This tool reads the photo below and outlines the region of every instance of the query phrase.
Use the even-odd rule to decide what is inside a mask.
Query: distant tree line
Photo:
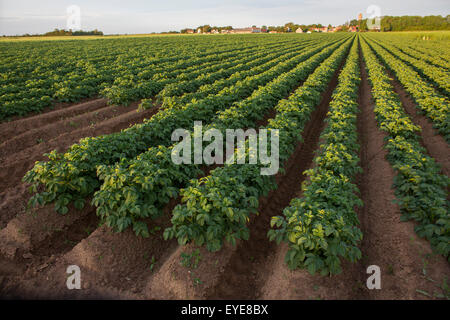
[[[450,14],[445,17],[438,15],[436,16],[423,16],[425,17],[417,16],[385,16],[381,17],[380,31],[422,31],[445,30],[450,30]],[[369,31],[367,25],[367,19],[363,19],[361,22],[360,29],[362,31]],[[356,20],[351,20],[349,24],[352,26],[358,26],[359,24],[358,20],[354,19]]]
[[[321,28],[326,26],[319,23],[320,24],[311,24],[307,25],[303,24],[297,24],[292,22],[288,22],[283,26],[270,26],[266,29],[269,31],[275,31],[279,33],[291,32],[295,32],[298,28],[301,28],[304,32],[310,30],[312,31],[315,28]],[[331,27],[331,24],[327,26]],[[263,28],[265,27],[264,25]]]
[[[231,26],[223,26],[217,27],[219,26],[201,25],[203,26],[199,26],[196,28],[186,28],[181,30],[180,33],[185,34],[183,33],[187,33],[188,30],[194,30],[194,32],[197,32],[198,29],[201,29],[201,32],[204,33],[208,33],[215,29],[219,31],[220,32],[223,30],[231,30],[234,28]]]
[[[383,16],[381,19],[380,31],[421,31],[444,30],[450,30],[450,14],[444,17],[439,15],[435,16]],[[294,32],[300,27],[304,32],[318,28],[326,27],[328,25],[316,24],[298,24],[291,22],[289,22],[282,26],[266,26],[264,25],[260,28],[270,31],[275,31],[279,33]],[[202,33],[208,33],[215,29],[220,32],[223,30],[232,30],[233,26],[220,27],[207,25],[203,25],[194,29],[188,28],[182,30],[179,32],[183,34],[193,29],[195,33],[199,29],[201,29]],[[360,22],[355,19],[344,24],[344,26],[360,26],[359,31],[369,31],[367,24],[367,19],[364,19]],[[343,28],[339,31],[347,31],[347,28]],[[177,33],[175,30],[168,33]],[[329,23],[328,28],[332,27]]]
[[[103,36],[103,32],[96,29],[92,31],[81,31],[83,30],[76,31],[68,30],[68,31],[63,29],[59,30],[60,29],[54,29],[54,31],[48,32],[43,35],[46,36]]]
[[[53,31],[42,34],[29,34],[17,35],[13,37],[34,37],[53,36],[104,36],[103,32],[96,29],[92,31],[76,31],[60,29],[54,29]]]

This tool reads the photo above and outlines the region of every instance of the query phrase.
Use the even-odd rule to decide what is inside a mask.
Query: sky
[[[245,27],[255,25],[283,25],[288,22],[292,22],[300,24],[309,24],[316,23],[338,25],[357,17],[358,13],[362,13],[364,18],[368,16],[367,9],[372,5],[376,5],[381,15],[441,15],[445,16],[450,13],[450,0],[410,0],[406,1],[394,0],[252,0],[198,0],[194,1],[180,0],[124,0],[40,0],[36,1],[24,0],[0,0],[0,35],[8,35],[45,33],[54,29],[66,29],[68,19],[67,8],[74,4],[80,8],[80,21],[82,30],[90,30],[97,29],[102,31],[106,34],[132,34],[158,32],[173,30],[179,30],[187,27],[194,28],[200,25]]]

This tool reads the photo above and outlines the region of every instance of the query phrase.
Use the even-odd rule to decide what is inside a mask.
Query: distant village
[[[252,26],[254,27],[242,28],[210,28],[210,30],[200,27],[196,29],[185,29],[181,31],[181,33],[192,34],[241,34],[264,33],[287,33],[291,32],[300,33],[310,33],[317,32],[328,33],[344,31],[351,32],[358,32],[358,26],[335,26],[337,27],[329,26],[313,27],[305,28],[299,27],[294,30],[287,26],[284,31],[276,30],[270,30],[269,28]]]
[[[232,26],[220,27],[206,25],[200,26],[194,29],[192,28],[183,29],[178,33],[189,34],[246,34],[269,33],[324,33],[369,31],[367,27],[367,21],[363,19],[361,12],[356,19],[349,21],[342,25],[337,26],[317,24],[304,25],[296,24],[292,22],[287,23],[283,26],[265,26],[259,27],[255,26],[244,28],[233,28]],[[379,27],[372,27],[370,31],[380,31]],[[175,34],[179,32],[171,32]]]

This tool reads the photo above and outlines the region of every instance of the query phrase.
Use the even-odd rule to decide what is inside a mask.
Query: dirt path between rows
[[[105,134],[110,134],[125,129],[134,124],[141,123],[144,119],[149,118],[158,112],[158,108],[143,111],[143,112],[136,112],[137,104],[134,104],[127,112],[92,125],[88,125],[71,132],[66,132],[48,141],[43,141],[37,144],[13,154],[3,160],[0,165],[0,192],[4,191],[19,184],[24,174],[34,166],[35,161],[46,160],[44,153],[56,150],[59,152],[63,152],[84,137],[93,137]]]
[[[41,127],[62,119],[73,117],[85,113],[90,112],[103,107],[106,106],[107,100],[103,99],[94,98],[92,99],[86,99],[85,101],[71,105],[67,103],[61,104],[52,109],[47,109],[40,114],[23,117],[7,122],[0,123],[0,144],[26,131]]]
[[[414,222],[400,222],[401,213],[398,205],[394,204],[395,196],[392,186],[395,173],[386,158],[387,152],[383,147],[386,134],[378,129],[373,110],[374,106],[364,62],[361,60],[361,70],[362,80],[360,94],[361,113],[359,118],[358,129],[361,142],[361,162],[364,173],[359,177],[359,183],[362,199],[365,205],[359,212],[361,227],[364,235],[361,248],[363,255],[360,271],[361,282],[364,283],[368,276],[365,269],[370,265],[378,265],[381,269],[381,290],[372,290],[364,289],[362,297],[370,299],[418,299],[427,297],[421,294],[417,290],[432,292],[437,289],[433,282],[425,279],[422,269],[426,269],[427,275],[434,280],[442,282],[444,275],[450,276],[450,270],[448,264],[442,256],[433,256],[429,243],[416,235],[414,231]]]
[[[433,124],[425,115],[419,114],[418,107],[411,97],[396,78],[392,72],[388,72],[392,80],[391,83],[393,86],[396,93],[398,94],[406,112],[410,117],[414,123],[422,128],[420,134],[421,138],[421,143],[426,149],[429,155],[435,159],[437,163],[441,165],[442,171],[445,175],[450,176],[450,147],[443,137],[439,134],[437,130],[433,128]]]
[[[272,274],[272,269],[276,256],[275,252],[277,246],[275,242],[268,242],[267,233],[269,229],[271,216],[281,215],[283,210],[298,193],[306,176],[302,173],[310,167],[319,142],[319,137],[325,125],[324,120],[328,111],[331,96],[337,84],[338,75],[343,65],[342,63],[330,82],[326,91],[322,95],[321,103],[314,110],[303,132],[303,142],[299,143],[285,166],[286,174],[276,176],[278,188],[270,192],[268,196],[260,199],[259,213],[250,227],[250,240],[242,241],[228,263],[219,281],[220,285],[207,295],[209,299],[259,299],[263,297],[262,289],[267,281],[268,276]],[[279,283],[271,290],[277,290]]]
[[[436,286],[441,285],[445,276],[450,277],[449,265],[443,257],[433,255],[429,243],[417,237],[413,229],[414,222],[400,222],[400,209],[392,202],[395,198],[393,186],[394,171],[386,159],[386,151],[383,147],[385,134],[378,129],[375,118],[370,87],[363,62],[361,62],[362,81],[360,86],[359,101],[361,111],[358,117],[358,131],[361,149],[360,156],[363,173],[357,177],[357,183],[361,193],[360,196],[364,203],[363,207],[357,210],[363,237],[361,245],[362,259],[354,264],[343,262],[343,273],[330,277],[312,276],[305,270],[290,271],[284,262],[284,257],[287,251],[287,245],[283,244],[276,248],[276,260],[270,268],[271,274],[262,290],[262,299],[414,299],[430,298],[421,292],[432,294],[442,291]],[[366,271],[369,265],[378,265],[381,269],[381,290],[369,290],[365,284],[369,275]]]

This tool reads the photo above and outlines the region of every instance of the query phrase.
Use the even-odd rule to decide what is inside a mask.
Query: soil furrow
[[[46,159],[44,153],[56,150],[59,152],[63,152],[73,144],[78,142],[81,138],[113,133],[127,128],[131,125],[142,122],[145,118],[149,118],[157,112],[158,108],[147,110],[139,113],[133,110],[119,116],[100,122],[93,126],[84,127],[72,132],[65,133],[49,141],[45,141],[39,144],[16,153],[7,158],[0,166],[0,193],[6,189],[14,186],[18,184],[27,171],[31,169],[36,161],[41,161]]]
[[[1,136],[0,144],[24,132],[47,125],[60,120],[72,117],[99,109],[106,106],[107,100],[105,99],[96,99],[89,99],[85,102],[70,105],[66,103],[59,105],[52,109],[48,109],[44,112],[40,114],[27,117],[20,117],[19,119],[6,122],[0,124],[0,138]]]
[[[433,128],[433,124],[425,115],[419,114],[418,106],[391,72],[387,71],[392,80],[391,82],[395,91],[398,95],[406,112],[410,117],[413,123],[421,127],[420,137],[421,135],[421,143],[426,149],[429,155],[435,159],[437,163],[441,165],[442,171],[445,175],[450,176],[450,147],[443,137],[439,134],[437,130]]]
[[[219,281],[220,285],[209,294],[207,298],[218,299],[256,299],[261,298],[261,290],[271,272],[275,257],[276,243],[268,241],[267,233],[271,217],[275,215],[281,215],[283,210],[297,194],[301,187],[302,183],[306,177],[303,172],[310,167],[319,142],[319,137],[325,125],[324,120],[326,116],[333,91],[337,84],[338,75],[343,65],[343,63],[333,76],[326,91],[322,96],[321,103],[317,106],[304,130],[303,142],[298,144],[293,154],[286,165],[286,174],[276,176],[278,188],[270,192],[268,196],[261,199],[258,216],[254,218],[250,230],[250,240],[241,242],[236,252],[232,256]]]
[[[395,174],[394,170],[386,159],[387,152],[383,147],[386,134],[379,129],[376,123],[370,85],[363,60],[361,66],[362,81],[360,95],[360,101],[361,113],[358,120],[358,128],[361,145],[361,164],[363,171],[358,180],[364,207],[358,210],[361,227],[364,236],[361,246],[363,257],[359,263],[360,269],[359,273],[361,286],[356,293],[359,298],[372,299],[418,299],[426,297],[418,294],[417,290],[433,290],[434,283],[425,279],[422,268],[427,268],[428,275],[436,280],[450,272],[448,265],[443,257],[433,255],[429,243],[422,239],[418,238],[414,231],[414,222],[401,222],[401,214],[398,205],[394,204],[395,196],[392,186]],[[381,290],[368,290],[365,285],[366,280],[369,276],[366,272],[366,268],[371,265],[379,266],[381,271]]]
[[[134,105],[126,107],[106,106],[71,118],[65,118],[50,124],[31,129],[21,134],[16,135],[0,145],[0,153],[3,159],[10,155],[33,146],[43,141],[48,141],[53,139],[62,134],[67,134],[81,128],[87,127],[91,125],[93,126],[97,123],[116,117],[134,110],[136,109]]]

